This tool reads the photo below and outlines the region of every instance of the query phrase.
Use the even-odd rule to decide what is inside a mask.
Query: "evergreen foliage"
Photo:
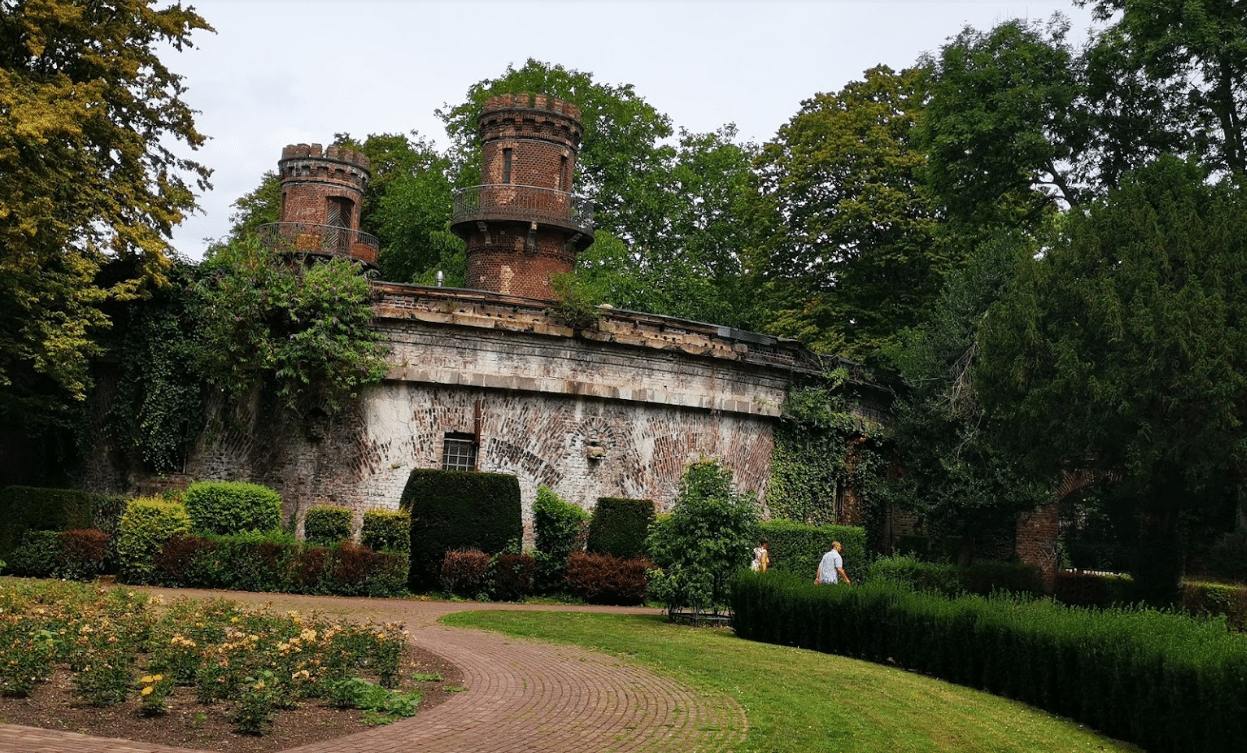
[[[518,479],[510,475],[474,472],[415,469],[410,475],[401,498],[401,508],[411,514],[411,553],[410,586],[413,591],[426,591],[436,586],[446,553],[456,549],[475,548],[487,552],[501,552],[522,538],[521,500]]]
[[[104,503],[100,496],[77,490],[14,486],[0,488],[0,557],[7,557],[28,530],[60,532],[75,529],[87,529],[96,527],[96,509]]]
[[[732,576],[736,570],[748,567],[752,557],[752,550],[759,540],[757,503],[752,498],[732,491],[731,472],[714,459],[703,459],[689,465],[681,480],[680,492],[671,513],[657,521],[645,543],[651,560],[660,569],[650,586],[654,597],[662,601],[669,611],[720,609],[728,604]]]
[[[154,561],[169,540],[180,534],[188,534],[191,529],[191,519],[182,504],[157,498],[137,498],[130,501],[120,521],[117,540],[118,580],[124,583],[143,584],[151,582],[154,572]]]
[[[1228,632],[1222,621],[1194,621],[1184,615],[1134,608],[1108,610],[1070,608],[1048,601],[1005,595],[958,598],[915,593],[903,585],[885,582],[834,588],[814,586],[810,579],[779,573],[758,574],[739,572],[732,590],[733,628],[741,638],[811,649],[896,666],[1001,695],[1085,723],[1113,737],[1131,741],[1153,752],[1237,750],[1247,729],[1247,636]]]
[[[563,501],[549,487],[539,486],[533,508],[533,513],[537,553],[536,560],[536,587],[539,593],[547,594],[560,591],[564,588],[568,559],[571,554],[585,547],[590,514],[580,507]]]
[[[308,509],[304,518],[304,539],[309,545],[332,546],[351,536],[354,512],[348,508],[324,506],[317,506]]]
[[[759,542],[764,540],[769,542],[770,569],[812,579],[823,556],[835,541],[841,542],[846,572],[860,573],[869,563],[866,533],[864,528],[853,526],[829,525],[814,526],[787,520],[772,520],[763,522],[759,525]]]
[[[199,534],[228,534],[271,531],[280,527],[282,498],[276,491],[262,485],[242,482],[210,481],[192,483],[183,494],[182,503],[193,524],[193,530]]]
[[[655,519],[655,509],[652,500],[608,497],[601,497],[590,517],[586,547],[588,552],[624,558],[634,557],[644,553],[646,536]]]
[[[1247,288],[1247,203],[1236,189],[1209,184],[1200,166],[1165,157],[1129,177],[1105,199],[1070,217],[1061,238],[1039,259],[1025,266],[1003,298],[989,311],[980,334],[981,355],[974,377],[988,415],[1001,426],[1000,439],[1018,450],[1036,473],[1053,479],[1073,461],[1082,469],[1122,475],[1112,492],[1130,503],[1135,555],[1131,570],[1141,599],[1172,604],[1184,556],[1180,521],[1216,510],[1233,511],[1247,446],[1242,416],[1247,414],[1247,306],[1238,292]]]
[[[387,552],[409,554],[411,549],[410,542],[411,522],[409,513],[402,511],[391,511],[372,510],[364,512],[361,532],[361,544],[377,552]]]
[[[1036,597],[1044,595],[1044,583],[1039,566],[999,562],[978,562],[965,566],[942,563],[923,562],[908,556],[893,556],[879,559],[871,564],[863,581],[871,582],[884,581],[901,583],[916,591],[939,593],[950,597],[968,593],[986,596],[998,591],[1025,594]]]

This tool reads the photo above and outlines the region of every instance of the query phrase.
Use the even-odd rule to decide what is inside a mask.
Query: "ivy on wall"
[[[343,260],[309,264],[280,255],[247,239],[215,248],[203,264],[180,263],[170,272],[168,285],[125,305],[110,353],[117,364],[117,385],[105,415],[106,433],[124,455],[161,474],[180,470],[189,447],[207,425],[207,399],[214,394],[224,398],[227,407],[253,388],[261,389],[261,403],[280,409],[328,415],[341,409],[360,387],[380,381],[386,370],[381,335],[372,328],[371,291],[367,280],[354,265]]]
[[[786,398],[780,422],[776,428],[771,473],[766,502],[772,518],[797,521],[814,525],[849,523],[864,525],[869,529],[879,530],[883,515],[878,503],[886,469],[880,429],[859,419],[852,411],[852,397],[847,391],[848,373],[843,367],[824,374],[814,383],[791,388]],[[837,491],[847,492],[841,496],[857,500],[856,519],[837,520]]]

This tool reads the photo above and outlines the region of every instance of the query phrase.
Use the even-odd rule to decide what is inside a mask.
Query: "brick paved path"
[[[299,753],[499,753],[558,752],[729,751],[742,739],[746,725],[743,709],[726,695],[696,691],[610,656],[571,647],[538,643],[482,631],[437,625],[437,618],[450,612],[483,609],[583,610],[644,613],[645,609],[563,607],[361,599],[154,589],[169,596],[215,596],[256,603],[272,602],[276,608],[346,615],[354,619],[404,622],[414,641],[460,666],[469,690],[416,717],[338,739],[290,749]],[[24,753],[187,753],[186,749],[0,724],[0,750]]]

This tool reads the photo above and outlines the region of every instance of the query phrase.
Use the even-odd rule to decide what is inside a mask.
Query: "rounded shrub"
[[[361,534],[361,540],[363,545],[377,552],[409,553],[411,549],[411,515],[403,511],[369,511],[364,513]]]
[[[258,484],[238,482],[210,481],[191,484],[183,495],[182,501],[192,522],[194,532],[201,535],[210,534],[230,535],[250,531],[269,531],[280,526],[282,498],[276,491]]]

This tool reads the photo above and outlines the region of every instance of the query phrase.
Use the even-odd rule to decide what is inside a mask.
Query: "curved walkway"
[[[574,647],[541,643],[478,630],[448,627],[437,623],[438,617],[451,612],[486,609],[654,613],[644,608],[563,607],[297,596],[277,594],[152,589],[169,597],[221,597],[251,603],[272,603],[274,607],[404,623],[413,640],[423,648],[442,656],[461,667],[467,691],[415,717],[354,735],[291,749],[300,753],[527,753],[535,750],[552,753],[671,751],[730,751],[743,739],[746,722],[742,708],[727,695],[697,691],[611,656]],[[0,725],[0,751],[31,753],[187,753],[185,749],[10,725]]]

